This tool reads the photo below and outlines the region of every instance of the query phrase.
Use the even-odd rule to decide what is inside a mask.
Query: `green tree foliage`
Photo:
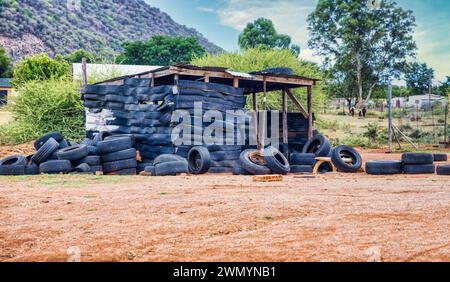
[[[438,91],[440,95],[444,96],[448,96],[450,93],[450,76],[446,76],[446,80],[440,83],[442,84],[438,87]]]
[[[4,48],[0,47],[0,77],[9,77],[11,74],[11,60],[9,56]]]
[[[30,81],[23,84],[19,87],[13,103],[10,109],[15,120],[11,123],[0,127],[0,143],[5,144],[17,144],[27,142],[34,140],[48,132],[55,131],[63,132],[67,138],[78,140],[82,138],[85,133],[84,126],[84,107],[78,90],[81,85],[75,84],[69,79],[65,78],[63,79],[52,79],[44,81]]]
[[[71,73],[70,66],[67,62],[63,62],[52,59],[46,54],[42,54],[38,55],[32,56],[21,61],[15,66],[13,76],[13,83],[16,87],[21,85],[26,82],[35,80],[39,81],[44,80],[55,78],[68,77]]]
[[[242,34],[240,34],[239,39],[239,44],[242,49],[255,48],[260,47],[264,47],[272,49],[290,49],[297,57],[300,53],[300,47],[297,45],[291,44],[291,37],[287,35],[282,34],[278,34],[276,30],[272,21],[268,19],[264,18],[259,18],[252,23],[248,23]]]
[[[142,41],[128,42],[123,45],[124,52],[117,57],[117,62],[123,64],[146,65],[157,65],[161,66],[170,65],[179,62],[189,62],[195,57],[203,56],[206,52],[204,48],[199,43],[197,38],[193,37],[184,38],[179,36],[174,37],[159,35],[153,37],[147,41]]]
[[[54,58],[60,61],[64,61],[70,64],[77,63],[81,63],[83,58],[86,58],[88,64],[89,63],[94,63],[98,60],[94,54],[83,49],[80,49],[66,55],[58,55]]]
[[[254,48],[236,52],[231,52],[218,55],[207,55],[203,57],[194,59],[191,63],[200,66],[214,66],[225,67],[235,71],[248,72],[274,67],[285,67],[292,68],[297,75],[314,78],[322,79],[323,75],[318,66],[314,63],[298,60],[296,56],[288,49],[278,50],[262,48]],[[313,106],[316,111],[323,108],[323,106],[328,100],[324,90],[322,82],[319,81],[317,85],[313,88]],[[277,110],[281,110],[281,97],[280,93],[268,93],[267,100],[268,109]],[[294,89],[294,95],[306,106],[306,88]],[[288,98],[288,106],[290,111],[298,112],[298,109],[291,102]],[[248,103],[247,107],[251,109],[251,99],[248,99]],[[263,99],[259,99],[260,104]]]
[[[326,58],[326,64],[333,67],[333,72],[338,73],[347,83],[354,84],[354,90],[360,102],[365,95],[366,103],[370,98],[377,85],[385,83],[391,79],[398,79],[405,68],[407,58],[415,55],[416,45],[413,39],[413,32],[415,25],[415,19],[410,10],[406,11],[401,8],[392,0],[383,0],[379,7],[374,8],[368,5],[367,1],[355,0],[319,0],[316,9],[308,18],[308,27],[311,37],[308,45]]]
[[[411,95],[419,95],[427,93],[429,88],[430,83],[430,79],[434,79],[434,70],[428,67],[426,63],[419,63],[415,62],[408,65],[405,72],[405,80],[407,85],[408,91],[409,89]]]

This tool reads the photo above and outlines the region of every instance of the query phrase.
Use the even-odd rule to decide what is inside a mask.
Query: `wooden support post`
[[[233,81],[233,87],[238,88],[239,86],[239,79],[238,78],[234,78]]]
[[[209,83],[209,81],[210,77],[207,75],[204,76],[204,81],[205,83]]]
[[[257,144],[259,144],[259,137],[258,132],[259,134],[258,125],[259,127],[258,119],[259,121],[258,110],[257,95],[256,93],[252,93],[252,98],[253,108],[255,115],[255,119],[253,125],[255,130],[254,131],[256,138]]]
[[[177,84],[179,79],[179,74],[175,74],[174,77],[174,83]]]
[[[306,119],[308,118],[308,114],[301,104],[293,94],[290,90],[291,89],[285,89],[286,92],[289,97],[300,111]]]
[[[308,139],[312,138],[313,136],[313,120],[312,101],[312,86],[307,86],[307,98],[308,116]]]
[[[282,116],[283,134],[283,143],[286,144],[288,143],[288,120],[287,101],[287,95],[285,90],[282,90]]]
[[[155,74],[153,73],[150,74],[151,80],[151,85],[149,86],[154,87],[155,85]]]
[[[263,89],[264,93],[263,108],[261,121],[259,125],[261,127],[259,131],[260,133],[258,149],[260,150],[260,153],[262,156],[265,144],[265,139],[267,124],[266,120],[267,114],[267,83],[266,78],[264,78],[263,85]]]
[[[82,75],[83,85],[87,85],[88,83],[87,66],[87,62],[86,58],[82,58]]]

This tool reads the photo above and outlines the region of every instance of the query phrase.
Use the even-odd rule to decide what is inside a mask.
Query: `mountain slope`
[[[188,36],[196,36],[201,44],[211,53],[216,53],[223,50],[209,41],[194,29],[178,24],[167,15],[156,8],[150,6],[142,0],[91,0],[87,1],[77,0],[0,0],[0,45],[9,50],[15,62],[27,55],[43,52],[47,52],[51,55],[68,53],[81,48],[107,55],[115,54],[121,50],[121,43],[131,40],[145,40],[156,34]]]

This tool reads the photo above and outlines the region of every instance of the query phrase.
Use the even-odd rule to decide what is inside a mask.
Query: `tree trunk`
[[[363,99],[362,91],[363,93],[362,86],[362,67],[361,60],[359,52],[356,53],[357,72],[357,80],[358,98],[358,102],[361,102]]]
[[[368,92],[368,94],[365,101],[365,104],[369,104],[367,103],[369,102],[374,89],[377,84],[375,83],[373,84],[372,84]]]

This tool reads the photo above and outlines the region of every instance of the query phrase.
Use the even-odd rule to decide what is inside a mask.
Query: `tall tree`
[[[368,1],[356,0],[319,0],[315,11],[308,16],[308,27],[311,37],[308,45],[316,50],[318,54],[324,56],[326,64],[337,66],[337,70],[343,73],[349,80],[354,78],[357,97],[361,103],[366,97],[366,102],[369,100],[376,86],[386,82],[391,79],[398,79],[405,67],[407,58],[415,55],[416,45],[413,39],[413,30],[415,26],[415,19],[410,11],[406,11],[399,7],[391,0],[385,0],[376,5],[369,5]]]
[[[94,54],[87,51],[83,49],[78,49],[80,50],[76,50],[69,54],[65,55],[58,55],[57,54],[56,59],[61,61],[65,61],[70,64],[77,63],[81,63],[83,58],[86,58],[87,63],[95,63],[96,61],[96,57]]]
[[[0,77],[10,76],[11,74],[11,60],[8,54],[4,48],[2,47],[0,47]]]
[[[116,62],[123,64],[150,65],[157,65],[161,66],[170,65],[179,62],[189,62],[194,58],[203,56],[206,52],[204,48],[199,43],[197,38],[191,37],[184,38],[179,36],[174,37],[157,35],[146,41],[142,41],[128,42],[123,45],[124,50],[122,54],[118,56]]]
[[[405,79],[407,87],[411,94],[424,94],[428,92],[430,85],[430,80],[434,78],[434,70],[428,67],[426,63],[419,63],[415,62],[408,65],[405,72]]]
[[[297,57],[300,53],[300,46],[293,44],[291,44],[292,40],[290,36],[282,34],[278,34],[276,30],[272,21],[268,19],[264,18],[259,18],[252,23],[248,23],[242,34],[240,34],[239,39],[239,44],[242,49],[265,47],[272,49],[290,49]]]

